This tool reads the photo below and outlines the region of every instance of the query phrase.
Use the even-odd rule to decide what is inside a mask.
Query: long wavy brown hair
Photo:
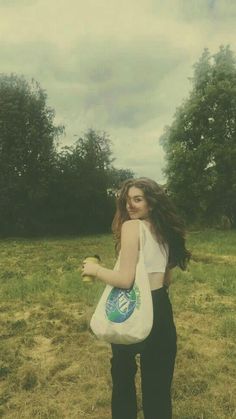
[[[190,260],[191,254],[185,247],[185,228],[183,222],[178,215],[176,210],[173,204],[164,189],[154,181],[148,178],[142,177],[141,178],[129,179],[124,182],[117,196],[117,209],[112,224],[112,229],[116,242],[116,250],[120,249],[121,228],[123,223],[130,218],[126,208],[128,192],[131,187],[135,187],[141,189],[148,204],[151,210],[149,217],[156,235],[157,239],[160,243],[167,243],[169,247],[169,256],[168,267],[172,268],[178,265],[182,270],[186,269],[188,261]]]

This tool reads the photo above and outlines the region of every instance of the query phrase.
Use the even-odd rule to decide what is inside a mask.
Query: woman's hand
[[[96,277],[97,275],[98,270],[100,266],[99,264],[91,262],[87,262],[85,261],[87,260],[83,261],[82,270],[82,276],[86,275],[91,276],[92,276]]]

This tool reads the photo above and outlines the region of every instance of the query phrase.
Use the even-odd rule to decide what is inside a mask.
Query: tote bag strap
[[[139,243],[140,247],[139,252],[142,253],[143,253],[144,241],[144,233],[143,224],[141,220],[139,218]]]

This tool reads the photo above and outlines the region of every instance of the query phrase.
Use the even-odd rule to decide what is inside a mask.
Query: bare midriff
[[[163,287],[164,282],[164,278],[165,274],[161,272],[154,272],[152,273],[148,273],[149,280],[150,284],[150,289],[153,290]]]

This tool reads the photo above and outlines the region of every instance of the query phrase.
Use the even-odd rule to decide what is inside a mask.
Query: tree
[[[120,188],[122,183],[126,180],[134,177],[136,175],[135,174],[132,170],[128,169],[118,169],[114,167],[112,167],[110,171],[109,178],[109,187],[112,193],[113,190],[115,194],[116,190]]]
[[[236,63],[234,55],[228,46],[221,46],[219,50],[214,56],[206,48],[199,60],[194,66],[194,75],[192,79],[193,88],[189,96],[177,110],[172,125],[166,128],[161,138],[161,142],[166,153],[166,165],[165,172],[168,182],[168,188],[174,200],[189,222],[199,220],[214,221],[223,216],[227,216],[232,224],[236,224]]]
[[[27,82],[24,78],[16,75],[9,75],[0,74],[0,192],[1,196],[0,207],[0,233],[23,233],[37,230],[43,222],[45,205],[48,195],[48,187],[50,176],[50,172],[54,162],[56,150],[56,141],[63,131],[63,127],[54,125],[54,111],[46,105],[47,97],[45,92],[36,81]]]
[[[63,147],[57,156],[57,163],[55,172],[51,183],[50,198],[50,213],[52,214],[51,221],[55,226],[55,231],[60,232],[75,233],[102,232],[110,228],[114,205],[112,200],[109,196],[108,191],[110,183],[110,173],[112,161],[111,141],[106,133],[100,133],[90,128],[83,136],[79,137],[75,144],[70,147]]]

